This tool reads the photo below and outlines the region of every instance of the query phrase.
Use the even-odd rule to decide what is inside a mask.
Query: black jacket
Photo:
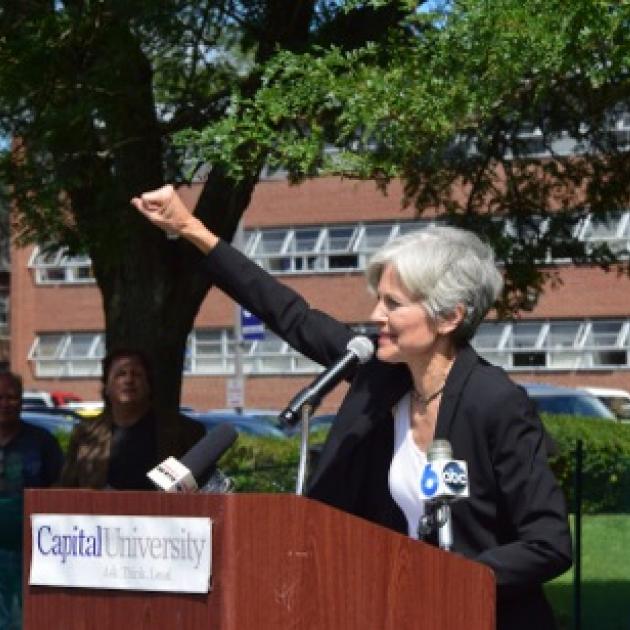
[[[571,565],[571,542],[564,497],[548,465],[542,424],[527,394],[507,377],[504,371],[485,362],[468,345],[461,348],[447,378],[439,409],[435,437],[450,440],[454,458],[468,462],[470,498],[454,503],[452,512],[454,551],[493,568],[498,586],[497,616],[499,628],[535,628],[541,630],[554,627],[550,611],[542,593],[541,584],[565,571]],[[382,363],[375,358],[357,369],[308,484],[308,496],[402,533],[407,534],[406,520],[388,490],[388,472],[393,453],[394,435],[392,408],[412,386],[407,366]],[[261,318],[272,330],[299,351],[324,366],[330,365],[343,353],[353,333],[347,326],[311,307],[300,296],[222,242],[206,257],[206,265],[214,284]]]

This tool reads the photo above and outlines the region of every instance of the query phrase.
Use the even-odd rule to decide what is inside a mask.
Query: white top
[[[414,441],[411,429],[410,414],[410,392],[399,401],[394,411],[395,433],[394,454],[390,465],[389,476],[389,489],[393,498],[405,515],[408,526],[408,535],[417,540],[419,520],[424,513],[424,502],[421,498],[420,491],[420,482],[424,468],[427,462],[426,454],[420,450]]]

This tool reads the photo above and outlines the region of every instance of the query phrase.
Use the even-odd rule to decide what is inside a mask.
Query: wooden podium
[[[311,500],[287,494],[172,494],[153,492],[119,492],[76,490],[29,490],[25,492],[24,557],[24,630],[290,630],[379,630],[420,628],[424,630],[492,630],[495,626],[495,586],[491,571],[482,565],[432,547]],[[97,589],[40,587],[28,586],[31,552],[30,514],[57,513],[117,515],[208,516],[213,520],[212,587],[210,594],[196,595]]]

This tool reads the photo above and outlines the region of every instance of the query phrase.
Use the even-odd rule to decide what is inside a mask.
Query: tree
[[[348,49],[377,38],[401,16],[399,7],[358,7],[348,14],[340,12],[336,2],[321,0],[254,0],[248,3],[228,0],[134,0],[95,2],[91,0],[6,0],[0,9],[0,127],[14,141],[2,164],[2,179],[10,185],[21,242],[38,241],[89,252],[103,300],[107,347],[132,346],[145,350],[155,368],[157,407],[171,413],[178,407],[186,338],[209,287],[199,268],[199,254],[185,242],[168,240],[131,209],[130,197],[172,181],[183,181],[191,158],[186,149],[172,143],[172,134],[183,129],[200,129],[223,118],[234,105],[232,93],[251,99],[260,87],[263,65],[280,50],[303,51],[311,45],[336,43]],[[229,241],[249,201],[266,156],[261,153],[236,177],[219,164],[210,167],[196,210],[198,217]],[[164,440],[171,437],[171,424],[162,422]]]
[[[300,52],[283,51],[267,64],[262,87],[251,98],[244,95],[228,116],[205,129],[183,134],[180,140],[196,148],[200,158],[222,164],[238,178],[264,156],[269,164],[287,166],[294,181],[323,171],[379,180],[384,188],[393,176],[405,180],[407,203],[414,203],[420,214],[432,207],[451,223],[479,231],[492,242],[507,274],[502,310],[509,313],[532,308],[546,282],[558,280],[553,267],[543,266],[550,256],[627,271],[627,262],[605,245],[593,247],[573,239],[573,227],[588,211],[603,222],[628,203],[630,189],[628,140],[612,128],[630,105],[630,4],[600,0],[492,0],[464,0],[432,3],[433,11],[421,11],[421,2],[374,0],[373,5],[406,7],[406,16],[380,41],[350,50],[332,46]],[[341,148],[338,154],[324,151],[329,144]],[[249,147],[244,161],[243,146]]]
[[[409,0],[220,1],[86,0],[6,0],[0,9],[0,126],[15,141],[2,166],[18,215],[21,241],[45,241],[89,252],[104,303],[107,346],[132,345],[145,349],[156,369],[158,405],[172,412],[178,405],[185,341],[209,285],[198,269],[198,254],[186,243],[168,240],[130,210],[130,197],[170,181],[185,181],[191,163],[211,165],[195,212],[213,229],[229,240],[250,198],[262,165],[287,167],[293,181],[327,171],[354,177],[374,177],[385,187],[392,177],[403,177],[408,200],[422,212],[434,206],[453,223],[469,226],[489,236],[506,268],[507,286],[503,304],[508,311],[531,305],[552,270],[539,267],[549,253],[610,266],[616,258],[605,246],[588,251],[569,236],[572,224],[587,210],[602,216],[626,203],[628,196],[627,153],[610,132],[610,119],[628,102],[628,4],[593,0],[516,0],[431,2],[432,12]],[[546,159],[533,158],[521,133],[526,124],[536,129]],[[554,153],[556,140],[571,137],[577,143],[571,157]]]

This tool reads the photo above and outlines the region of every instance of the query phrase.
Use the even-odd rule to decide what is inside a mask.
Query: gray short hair
[[[395,269],[403,286],[416,299],[420,301],[434,322],[453,314],[458,304],[465,307],[464,319],[452,335],[459,342],[469,341],[473,336],[478,326],[501,292],[503,285],[502,276],[496,266],[493,250],[470,231],[452,227],[432,225],[424,229],[396,238],[377,251],[369,262],[366,272],[368,285],[372,292],[376,292],[384,268],[389,265]]]

